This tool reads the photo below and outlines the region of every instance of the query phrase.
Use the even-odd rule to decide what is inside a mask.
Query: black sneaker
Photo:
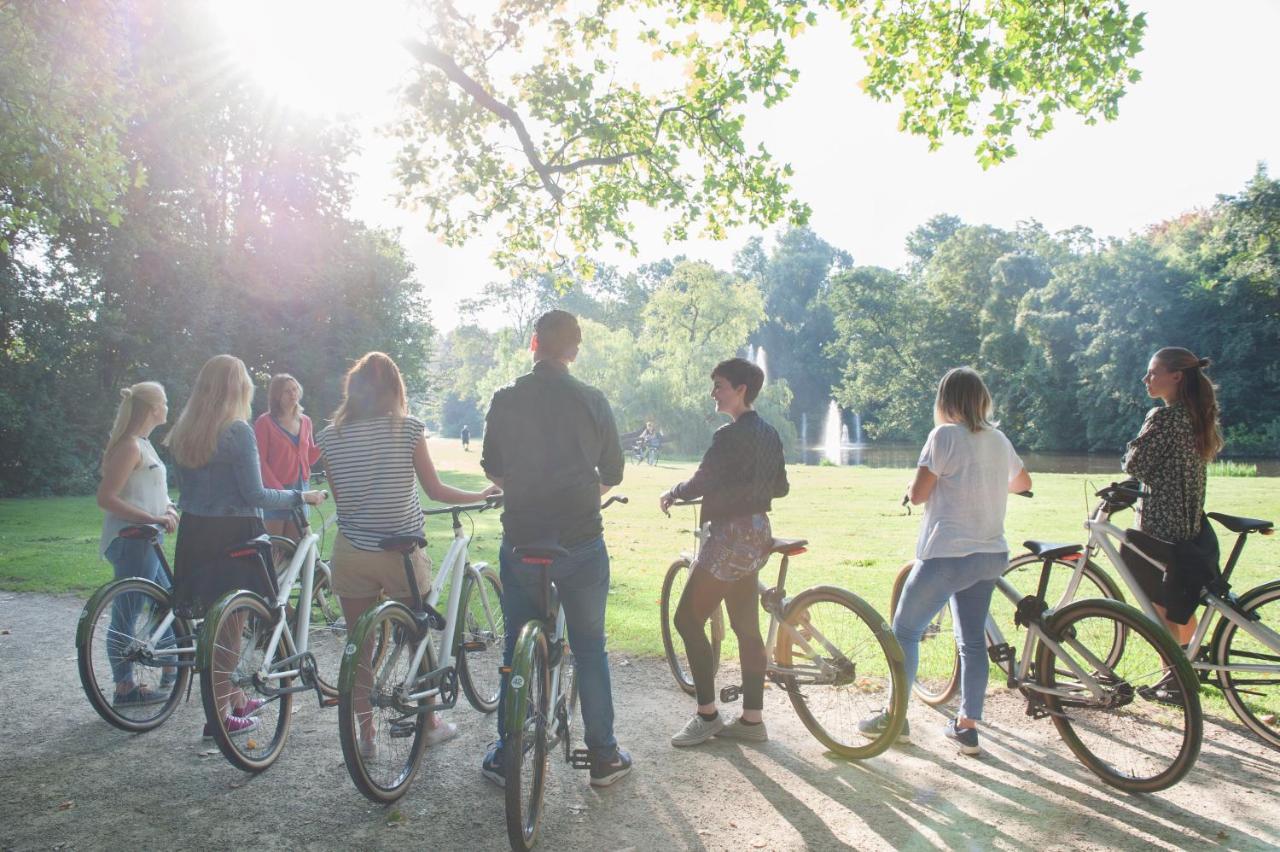
[[[505,788],[505,768],[501,743],[492,743],[484,758],[482,764],[482,775],[488,780],[498,786]]]
[[[619,748],[616,757],[609,761],[593,761],[590,771],[590,785],[597,787],[603,787],[611,785],[629,774],[632,769],[632,759],[628,752],[623,749]]]
[[[1139,687],[1137,691],[1139,695],[1148,700],[1171,705],[1183,705],[1184,697],[1177,681],[1176,674],[1170,669],[1165,674],[1160,681],[1151,686]]]

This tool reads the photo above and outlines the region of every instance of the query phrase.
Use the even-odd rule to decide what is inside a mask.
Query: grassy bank
[[[794,466],[789,469],[792,495],[776,503],[772,526],[778,536],[809,538],[811,551],[795,560],[788,588],[793,593],[813,584],[828,583],[851,588],[887,615],[889,591],[894,574],[913,551],[920,513],[908,517],[898,503],[909,472],[903,470]],[[607,511],[607,539],[613,558],[613,585],[609,617],[611,645],[617,651],[652,654],[661,653],[656,616],[662,574],[677,553],[691,545],[692,513],[685,509],[666,519],[656,508],[657,494],[692,471],[691,463],[660,462],[656,467],[629,465],[620,492],[631,497],[631,503]],[[0,501],[0,586],[9,590],[87,593],[111,578],[110,566],[98,558],[97,548],[101,517],[92,497]],[[1104,484],[1106,477],[1044,473],[1035,477],[1035,499],[1011,499],[1007,527],[1013,547],[1030,537],[1060,541],[1079,539],[1086,506],[1086,481]],[[1213,510],[1264,518],[1280,518],[1280,480],[1249,477],[1209,479],[1209,504]],[[1239,591],[1280,575],[1280,540],[1252,537],[1233,583]],[[462,487],[480,486],[479,452],[463,453],[455,440],[432,440],[432,453],[447,480]],[[476,515],[473,560],[494,560],[499,535],[497,513]],[[432,518],[427,527],[433,555],[439,557],[449,534],[447,518]]]

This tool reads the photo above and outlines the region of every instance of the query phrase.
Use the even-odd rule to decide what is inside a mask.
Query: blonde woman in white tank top
[[[143,382],[121,390],[121,400],[102,461],[102,477],[97,494],[98,505],[105,511],[99,553],[113,565],[115,579],[138,577],[152,581],[167,589],[169,583],[151,543],[144,540],[120,538],[117,533],[124,527],[141,524],[157,524],[167,532],[173,532],[177,525],[177,512],[168,495],[166,469],[148,439],[151,432],[167,420],[168,408],[163,387],[156,382]],[[112,659],[116,704],[148,703],[156,699],[156,692],[135,683],[130,662]],[[113,614],[113,631],[121,631],[130,614],[116,610]],[[172,676],[172,671],[167,668],[162,676]]]

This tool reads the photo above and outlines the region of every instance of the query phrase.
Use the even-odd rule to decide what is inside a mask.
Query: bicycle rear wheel
[[[906,719],[908,693],[901,649],[882,617],[859,597],[845,590],[832,587],[818,587],[801,592],[784,611],[775,651],[776,666],[772,671],[789,695],[794,709],[809,731],[830,750],[847,758],[868,758],[883,752],[896,740]],[[858,730],[859,721],[880,711],[888,712],[891,724],[876,739],[868,740]]]
[[[1203,727],[1197,679],[1183,651],[1168,633],[1132,607],[1110,600],[1081,600],[1063,607],[1043,626],[1047,635],[1061,646],[1060,656],[1045,641],[1039,641],[1036,653],[1036,674],[1039,686],[1058,693],[1042,695],[1058,733],[1079,759],[1106,783],[1129,792],[1154,792],[1175,785],[1192,767],[1200,749]],[[1090,674],[1105,691],[1101,698],[1092,695],[1085,684],[1072,670],[1068,660]],[[1125,654],[1114,664],[1106,659],[1119,629],[1127,636]]]
[[[917,697],[930,706],[939,706],[951,700],[959,690],[961,674],[960,659],[950,604],[947,604],[928,624],[919,644],[917,674],[913,689]],[[895,579],[891,595],[890,618],[895,614],[907,579],[915,565],[915,561],[908,561]]]
[[[235,766],[249,772],[260,772],[270,767],[282,752],[291,726],[293,694],[280,691],[292,688],[294,677],[280,675],[283,671],[296,669],[296,664],[281,664],[295,653],[287,630],[283,632],[273,651],[271,647],[278,611],[269,610],[260,597],[252,592],[238,591],[226,596],[211,608],[204,622],[199,645],[202,700],[206,718],[221,752]],[[230,715],[254,720],[254,728],[247,730],[235,730]]]
[[[695,695],[695,686],[682,639],[673,622],[675,612],[689,578],[691,569],[689,560],[683,557],[673,562],[668,569],[663,583],[660,601],[661,629],[666,659],[677,684],[688,695]],[[708,624],[710,631],[709,639],[712,650],[712,672],[718,671],[724,628],[723,607],[718,605]]]
[[[506,634],[506,628],[501,603],[501,582],[493,570],[485,566],[479,572],[479,581],[468,579],[461,599],[458,649],[459,673],[462,686],[468,700],[475,709],[483,713],[490,713],[498,707],[501,687],[501,670]]]
[[[425,699],[410,701],[418,676],[435,668],[430,637],[421,637],[411,610],[397,602],[386,602],[359,617],[352,632],[352,637],[342,661],[339,679],[339,729],[344,761],[355,786],[369,799],[382,805],[400,799],[414,779],[425,744]],[[428,644],[421,665],[413,671],[413,660],[419,642]]]
[[[77,632],[77,659],[81,683],[88,700],[103,719],[118,728],[134,733],[154,730],[173,713],[188,685],[194,664],[195,638],[190,621],[176,617],[164,633],[159,630],[173,608],[169,593],[148,579],[125,579],[107,584],[96,592],[85,605]],[[119,684],[132,685],[121,691]]]
[[[1223,694],[1228,704],[1243,723],[1272,747],[1280,748],[1280,729],[1277,725],[1277,716],[1280,712],[1280,673],[1221,670],[1220,675]],[[1226,666],[1253,665],[1280,666],[1280,649],[1263,643],[1224,617],[1216,629],[1213,646],[1218,664]],[[1280,635],[1280,581],[1274,581],[1244,593],[1239,602],[1240,609],[1260,624]]]
[[[522,852],[533,848],[537,841],[542,814],[546,778],[549,768],[549,734],[551,724],[549,650],[545,635],[539,625],[527,626],[521,636],[513,658],[510,680],[508,720],[503,748],[507,827],[511,847]]]

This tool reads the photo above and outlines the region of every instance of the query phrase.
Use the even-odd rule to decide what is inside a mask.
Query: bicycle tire
[[[1049,694],[1041,694],[1059,735],[1081,762],[1108,785],[1130,792],[1155,792],[1175,785],[1191,769],[1198,755],[1203,737],[1203,722],[1196,676],[1186,655],[1169,633],[1132,607],[1112,600],[1090,599],[1067,604],[1043,625],[1046,635],[1078,655],[1109,688],[1105,699],[1071,699]],[[1036,677],[1040,687],[1082,690],[1067,666],[1056,664],[1057,656],[1047,643],[1039,641],[1036,652]],[[1124,657],[1101,672],[1093,662],[1102,662],[1099,652],[1110,641],[1109,622],[1122,621],[1128,638]],[[1154,688],[1168,672],[1172,677],[1176,698],[1156,699]],[[1175,749],[1171,757],[1157,756],[1157,749]]]
[[[781,683],[802,723],[823,745],[840,756],[862,760],[880,754],[896,741],[906,721],[908,700],[902,650],[883,618],[869,604],[847,590],[822,585],[799,593],[784,610],[775,653],[778,668],[808,669],[817,652],[823,667],[813,666],[813,674],[780,676]],[[880,711],[888,712],[891,721],[878,736],[870,740],[858,730],[859,721]],[[809,653],[792,637],[797,636],[813,649]],[[835,669],[834,674],[823,674],[824,668]],[[822,606],[822,618],[815,615]]]
[[[455,647],[461,684],[468,701],[479,712],[490,713],[497,709],[500,697],[502,656],[505,648],[506,631],[501,602],[502,586],[497,573],[487,566],[481,565],[474,575],[467,573],[459,609],[460,617]]]
[[[1280,748],[1280,730],[1275,721],[1280,710],[1280,675],[1267,673],[1247,672],[1234,673],[1228,669],[1221,669],[1219,675],[1224,698],[1242,723],[1273,748]],[[1212,642],[1216,663],[1223,666],[1244,663],[1280,664],[1280,651],[1263,644],[1226,618],[1220,618]],[[1240,597],[1237,606],[1251,618],[1255,617],[1272,630],[1280,634],[1280,579],[1255,587]]]
[[[269,671],[294,654],[289,632],[284,631],[271,659],[266,659],[266,653],[279,613],[270,609],[258,594],[242,590],[229,593],[211,607],[203,624],[198,644],[201,693],[206,720],[223,755],[233,765],[247,772],[258,773],[270,767],[283,751],[291,727],[293,693],[273,694],[262,690],[261,671]],[[257,721],[257,728],[247,733],[230,733],[218,699],[231,686],[238,689],[246,700],[261,700],[264,704],[251,714]],[[273,689],[288,689],[293,683],[292,676],[275,680]]]
[[[364,613],[357,621],[345,650],[338,680],[338,710],[340,739],[345,764],[354,784],[362,794],[375,803],[388,804],[403,796],[416,776],[425,744],[426,719],[423,711],[407,713],[392,703],[398,692],[403,693],[421,672],[434,670],[434,653],[430,638],[420,635],[413,613],[400,602],[387,601]],[[370,725],[376,730],[373,739],[363,746],[361,742],[362,703],[359,693],[368,689]],[[415,674],[408,671],[417,646],[422,641],[428,642],[423,662]],[[418,702],[417,708],[426,707],[425,699]],[[368,658],[360,652],[368,648]]]
[[[541,825],[546,777],[549,769],[550,679],[548,665],[549,650],[544,631],[538,622],[530,622],[522,631],[513,655],[508,696],[506,735],[503,743],[504,781],[508,837],[512,849],[526,852],[536,844]]]
[[[176,617],[167,636],[169,644],[160,646],[166,650],[185,650],[176,657],[160,657],[175,663],[172,681],[165,685],[164,666],[157,664],[149,646],[149,637],[172,609],[172,598],[166,590],[152,581],[140,578],[126,578],[103,585],[86,603],[79,620],[76,643],[78,669],[82,687],[91,705],[104,720],[118,728],[135,734],[156,729],[172,715],[187,688],[194,664],[195,636],[191,621]],[[121,664],[123,656],[137,658],[129,663],[132,682],[154,694],[156,700],[134,704],[116,704],[115,667]]]
[[[673,622],[675,611],[691,570],[690,561],[682,556],[670,565],[664,578],[660,599],[661,630],[666,660],[677,685],[689,696],[695,695],[695,687],[682,640]],[[710,632],[709,639],[712,651],[712,674],[718,672],[724,629],[723,605],[716,607],[709,621]]]
[[[570,649],[566,643],[558,668],[559,674],[557,690],[550,695],[549,702],[555,724],[548,735],[549,749],[553,750],[558,746],[563,746],[566,763],[571,761],[573,726],[577,714],[578,688],[576,661]],[[564,729],[563,736],[560,728],[561,720],[560,714],[562,704]]]
[[[939,706],[947,703],[959,692],[961,673],[960,655],[955,636],[953,616],[949,602],[928,624],[919,644],[917,673],[912,689],[918,699],[931,706]],[[890,614],[895,614],[907,579],[915,564],[914,560],[906,563],[895,578],[890,601]]]
[[[318,553],[313,573],[312,605],[308,634],[308,648],[315,660],[315,677],[321,693],[328,698],[336,698],[338,673],[347,639],[344,617],[338,597],[332,590],[330,565],[319,558]],[[296,554],[297,543],[290,538],[272,537],[272,552],[278,581]],[[301,592],[300,583],[290,590],[288,616],[290,628],[295,638],[299,636],[299,613],[298,602]]]

